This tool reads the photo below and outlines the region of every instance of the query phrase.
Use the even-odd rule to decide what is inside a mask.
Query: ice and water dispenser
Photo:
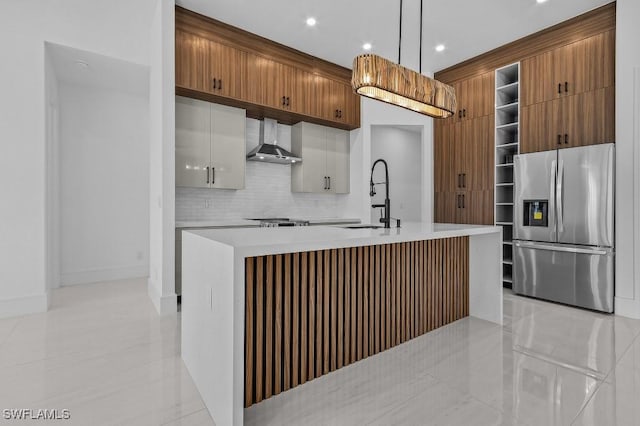
[[[523,213],[524,211],[523,225],[533,227],[548,227],[548,207],[549,203],[548,200],[525,200],[523,203]]]

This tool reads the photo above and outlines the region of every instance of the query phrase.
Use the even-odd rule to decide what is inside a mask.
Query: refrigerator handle
[[[559,160],[558,174],[556,180],[556,204],[557,214],[558,232],[564,232],[563,219],[563,192],[564,170],[564,162],[561,160]]]
[[[556,160],[553,160],[551,164],[551,168],[550,173],[551,171],[550,186],[550,191],[549,193],[550,197],[553,197],[555,193],[556,188],[557,170],[556,164],[557,164]],[[553,231],[555,234],[556,230],[556,222],[554,222],[553,225]],[[552,199],[552,202],[557,202],[557,201]]]

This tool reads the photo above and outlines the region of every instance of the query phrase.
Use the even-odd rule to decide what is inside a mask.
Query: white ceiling
[[[399,0],[177,0],[176,4],[313,55],[350,68],[354,56],[361,53],[363,42],[372,42],[373,52],[397,61],[398,42]],[[534,0],[423,0],[423,70],[437,71],[610,2],[612,0],[552,0],[539,4]],[[420,0],[404,0],[403,47],[403,65],[418,68],[419,13]],[[316,17],[317,25],[311,29],[304,22],[308,16]],[[434,47],[441,42],[448,48],[442,53],[435,52]]]
[[[74,85],[112,90],[143,96],[147,96],[149,89],[149,67],[94,53],[53,43],[45,43],[57,81],[63,83]],[[83,67],[79,62],[87,65]]]

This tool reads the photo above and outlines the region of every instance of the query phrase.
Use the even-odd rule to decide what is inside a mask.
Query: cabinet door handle
[[[462,118],[462,110],[459,110],[458,113],[459,118]]]
[[[463,109],[463,117],[466,117],[466,109]]]
[[[465,206],[465,195],[463,195],[465,194],[461,195],[462,199],[462,207],[464,210]]]
[[[217,86],[217,79],[215,78],[213,78],[213,89],[216,90]]]
[[[569,82],[565,81],[565,92],[568,92],[568,83]]]
[[[284,96],[282,96],[282,106],[285,106],[286,104],[286,97]]]
[[[342,118],[342,110],[338,110],[338,118]]]
[[[564,134],[564,143],[567,144],[568,144],[568,134]]]
[[[331,187],[331,178],[329,175],[328,180],[328,188],[330,191]]]
[[[327,178],[325,175],[324,180],[324,190],[327,190]]]
[[[463,188],[466,188],[466,173],[463,173]]]
[[[212,167],[211,170],[211,184],[215,184],[215,167]]]
[[[558,86],[558,94],[561,94],[562,93],[561,88],[561,83],[559,83]]]
[[[206,170],[206,175],[207,175],[206,179],[206,183],[209,184],[209,168],[207,165]]]
[[[559,133],[557,136],[557,144],[560,145],[562,144],[562,137]]]
[[[286,105],[289,106],[290,106],[290,97],[287,97],[286,100]]]

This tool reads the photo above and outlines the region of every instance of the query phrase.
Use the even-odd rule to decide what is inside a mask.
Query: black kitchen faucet
[[[375,189],[375,185],[384,183],[383,182],[375,183],[373,181],[373,175],[376,165],[381,162],[384,166],[385,170],[385,188],[386,192],[384,204],[372,204],[372,208],[382,208],[384,209],[382,217],[380,218],[380,222],[384,224],[384,228],[390,228],[391,216],[390,209],[389,186],[389,180],[388,167],[387,162],[383,159],[378,159],[373,163],[371,171],[370,186],[370,196],[373,197],[376,193]],[[396,227],[400,228],[400,219],[393,219],[396,220]]]

